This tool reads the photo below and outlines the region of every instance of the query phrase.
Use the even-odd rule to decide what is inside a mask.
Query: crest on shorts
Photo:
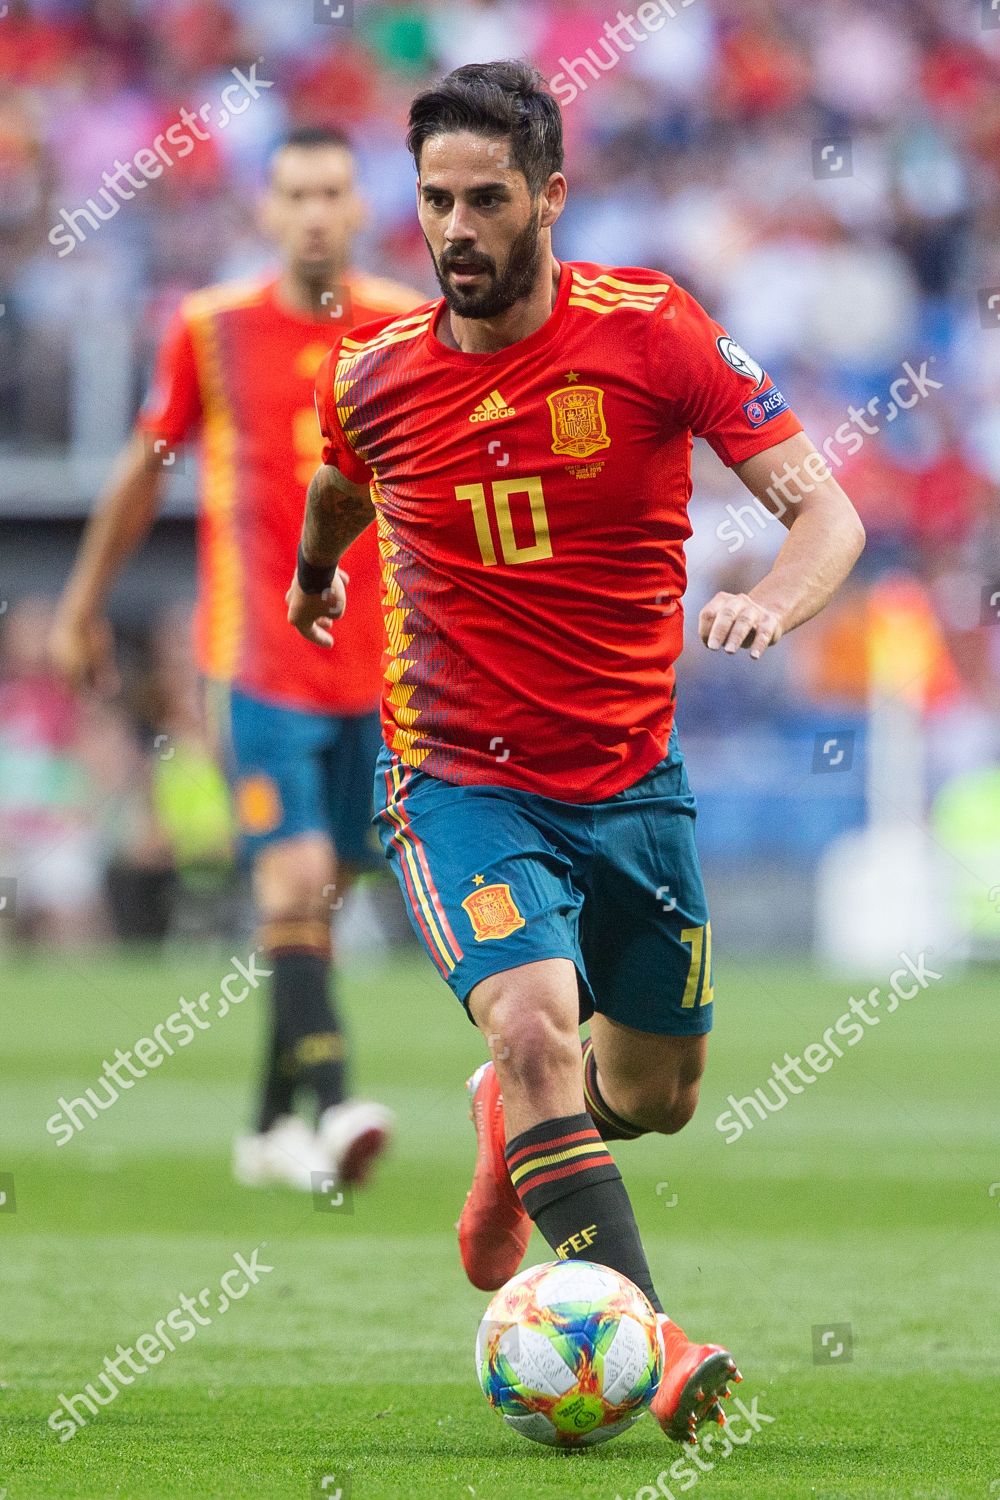
[[[280,826],[284,815],[280,792],[275,780],[263,774],[255,774],[240,779],[237,784],[235,794],[237,816],[242,832],[259,836],[271,833]]]
[[[526,924],[511,894],[509,883],[499,883],[484,886],[474,892],[462,902],[472,924],[477,942],[493,939],[504,939]]]
[[[547,400],[552,414],[553,440],[553,453],[580,459],[586,458],[611,446],[604,414],[604,390],[595,386],[571,385],[548,396]]]

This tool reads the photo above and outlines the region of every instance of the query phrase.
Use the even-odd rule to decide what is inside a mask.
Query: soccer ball
[[[656,1393],[662,1373],[663,1356],[655,1312],[647,1298],[629,1279],[610,1268],[578,1259],[545,1263],[517,1274],[494,1296],[479,1327],[476,1348],[477,1375],[488,1403],[521,1435],[546,1445],[572,1448],[602,1443],[628,1429],[642,1414]]]

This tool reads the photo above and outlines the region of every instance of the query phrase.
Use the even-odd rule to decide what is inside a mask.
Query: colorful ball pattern
[[[476,1347],[477,1376],[489,1404],[522,1436],[551,1446],[580,1447],[602,1443],[624,1431],[640,1417],[655,1395],[662,1373],[662,1350],[655,1312],[645,1295],[627,1278],[608,1267],[580,1260],[546,1262],[517,1274],[493,1297],[480,1324]]]

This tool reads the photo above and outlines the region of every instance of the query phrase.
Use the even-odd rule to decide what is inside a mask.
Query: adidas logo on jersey
[[[494,389],[490,394],[476,409],[469,419],[471,423],[492,422],[516,416],[516,409],[507,405],[499,390]]]

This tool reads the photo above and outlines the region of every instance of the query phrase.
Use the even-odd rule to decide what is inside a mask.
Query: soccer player
[[[319,374],[317,397],[328,448],[310,489],[288,616],[305,637],[329,645],[349,597],[339,563],[373,519],[382,554],[388,649],[376,797],[382,842],[427,952],[485,1037],[492,1056],[469,1081],[479,1158],[458,1231],[465,1270],[477,1288],[496,1289],[518,1270],[534,1222],[557,1255],[608,1263],[640,1285],[660,1314],[667,1368],[651,1410],[670,1437],[690,1442],[739,1373],[727,1349],[692,1343],[659,1303],[624,1183],[607,1143],[682,1128],[695,1110],[713,1012],[710,922],[693,837],[695,807],[674,728],[674,665],[681,650],[692,433],[703,436],[757,498],[774,511],[772,472],[784,475],[786,540],[769,573],[747,594],[718,593],[700,614],[699,635],[709,649],[756,659],[824,607],[860,555],[865,536],[855,511],[768,376],[684,290],[660,271],[555,262],[551,234],[566,201],[560,110],[538,75],[522,62],[464,66],[413,102],[408,142],[418,169],[418,214],[444,297],[346,335]]]
[[[282,258],[278,275],[208,288],[185,298],[165,337],[152,388],[133,435],[90,522],[54,622],[50,650],[64,673],[77,684],[109,684],[111,635],[103,613],[112,581],[151,527],[161,501],[164,480],[184,440],[198,433],[201,449],[196,646],[213,716],[233,779],[235,805],[252,872],[261,921],[262,968],[270,971],[271,1017],[256,1129],[234,1142],[234,1171],[248,1186],[282,1182],[309,1189],[313,1170],[333,1171],[345,1182],[361,1182],[389,1139],[390,1115],[382,1106],[348,1098],[344,1043],[332,987],[331,909],[340,904],[351,870],[383,863],[369,846],[372,775],[381,740],[378,719],[382,640],[377,547],[371,535],[360,540],[343,563],[352,580],[352,620],[342,631],[334,658],[288,632],[284,603],[289,549],[294,552],[301,524],[302,492],[322,455],[312,392],[317,370],[338,335],[355,324],[411,309],[420,294],[351,269],[352,242],[364,216],[347,139],[336,130],[316,127],[294,130],[273,155],[262,219]],[[319,1130],[293,1112],[300,1091],[315,1099]]]

